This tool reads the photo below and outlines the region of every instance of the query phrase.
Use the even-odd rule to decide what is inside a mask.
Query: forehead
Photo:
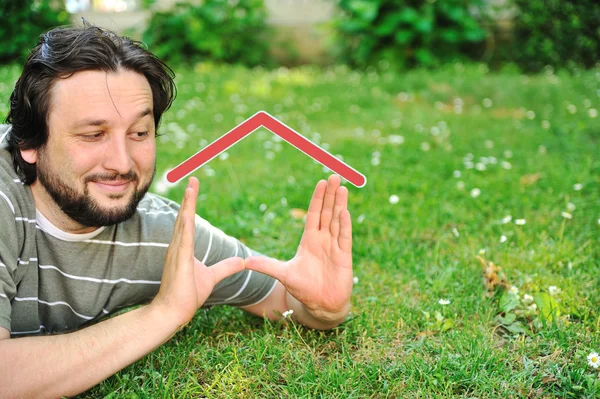
[[[120,70],[116,72],[94,71],[86,71],[78,72],[65,79],[58,79],[52,87],[49,120],[50,124],[57,123],[68,123],[83,117],[93,117],[116,123],[120,121],[124,122],[139,114],[140,110],[152,108],[152,91],[146,78],[141,74],[127,70]]]

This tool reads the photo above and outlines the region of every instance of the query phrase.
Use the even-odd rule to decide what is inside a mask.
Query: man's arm
[[[179,327],[176,322],[156,305],[147,305],[73,333],[61,335],[30,337],[10,339],[8,330],[0,328],[0,381],[0,397],[5,398],[39,397],[50,398],[75,395],[88,389],[157,348],[175,334]]]
[[[210,294],[215,284],[227,277],[244,269],[242,258],[228,258],[210,267],[204,265],[194,257],[194,222],[198,184],[197,179],[191,178],[176,221],[172,240],[167,251],[159,292],[150,304],[73,333],[59,335],[8,339],[8,330],[0,328],[0,394],[0,398],[49,397],[72,396],[89,388],[142,357],[166,341],[191,320]]]
[[[257,316],[267,318],[271,320],[280,320],[285,311],[293,310],[292,317],[295,321],[313,329],[325,330],[334,328],[345,320],[349,311],[349,306],[345,309],[339,312],[323,315],[319,318],[313,316],[302,303],[292,296],[286,289],[281,282],[278,281],[275,287],[269,296],[259,303],[252,306],[242,307],[242,309]]]
[[[347,208],[348,190],[340,185],[341,179],[335,175],[331,175],[327,182],[321,181],[317,184],[309,206],[304,232],[295,257],[287,262],[262,256],[253,256],[245,260],[247,269],[257,271],[271,276],[278,280],[275,290],[263,301],[255,305],[243,308],[252,313],[273,319],[287,310],[293,310],[292,318],[310,328],[321,329],[328,329],[336,326],[345,320],[349,312],[353,282],[352,261],[352,233],[350,213]]]

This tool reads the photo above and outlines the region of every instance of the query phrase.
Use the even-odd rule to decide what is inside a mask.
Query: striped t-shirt
[[[149,302],[158,293],[167,248],[171,239],[179,204],[149,192],[140,203],[133,217],[116,225],[102,227],[88,234],[70,234],[58,229],[36,209],[30,187],[20,181],[13,168],[11,158],[4,144],[0,143],[0,266],[0,326],[9,329],[12,337],[71,331],[92,323],[122,308]],[[260,302],[270,294],[276,283],[274,279],[258,272],[245,270],[225,279],[217,284],[204,306],[226,304],[237,306],[246,306]],[[259,254],[196,215],[195,257],[208,266],[233,256],[246,257]],[[0,139],[5,131],[5,126],[0,126]]]

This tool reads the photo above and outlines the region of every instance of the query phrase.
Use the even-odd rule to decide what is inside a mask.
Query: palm
[[[348,192],[345,187],[340,187],[340,178],[334,175],[329,178],[328,182],[321,181],[317,185],[310,203],[304,232],[296,254],[290,261],[286,262],[258,260],[248,262],[246,267],[264,272],[280,280],[289,293],[305,305],[308,309],[316,311],[337,312],[343,309],[348,305],[352,289],[352,237],[350,215],[347,209]]]

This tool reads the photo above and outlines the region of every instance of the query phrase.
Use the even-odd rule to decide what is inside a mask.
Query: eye
[[[86,141],[97,141],[101,139],[104,135],[104,132],[96,132],[98,133],[91,134],[87,134],[82,136]]]
[[[147,138],[149,136],[149,132],[147,131],[143,132],[137,132],[133,133],[133,135],[134,139],[138,139],[139,140]]]

